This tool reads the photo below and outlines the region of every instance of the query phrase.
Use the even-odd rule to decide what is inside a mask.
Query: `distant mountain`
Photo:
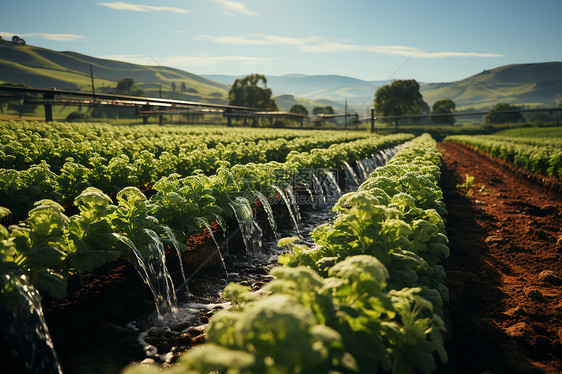
[[[228,90],[238,76],[220,75],[199,76],[179,69],[160,66],[146,66],[92,57],[73,52],[60,52],[33,46],[15,46],[6,40],[0,40],[0,82],[25,83],[35,88],[54,88],[87,91],[91,90],[90,64],[92,66],[95,78],[96,91],[103,92],[115,87],[117,82],[124,78],[133,78],[148,96],[158,96],[162,90],[162,97],[216,103],[226,103]],[[562,101],[562,62],[508,65],[485,71],[460,81],[445,83],[429,83],[421,85],[421,92],[429,105],[440,99],[453,99],[459,109],[473,108],[484,109],[501,102],[517,105],[540,106],[554,106]],[[303,105],[310,111],[315,107],[330,105],[339,113],[343,113],[346,99],[350,111],[356,110],[363,115],[372,105],[376,89],[387,82],[381,81],[367,81],[339,75],[313,75],[292,74],[280,76],[267,76],[268,86],[272,89],[280,110],[287,110],[295,103]],[[172,87],[174,83],[177,89],[173,92]],[[182,85],[186,85],[182,93]]]
[[[486,109],[500,102],[508,103],[513,105],[542,106],[555,106],[562,101],[562,62],[508,65],[485,71],[465,79],[458,81],[446,83],[420,83],[424,100],[431,106],[435,101],[448,98],[454,100],[459,109],[475,108],[480,109]],[[275,95],[283,95],[288,94],[319,102],[323,99],[329,100],[342,108],[346,99],[350,108],[357,110],[361,113],[372,105],[377,88],[385,84],[385,81],[366,81],[349,77],[334,75],[323,75],[313,76],[297,74],[280,76],[267,76],[269,86]],[[239,77],[224,75],[206,75],[206,77],[215,81],[230,85]]]
[[[272,89],[274,95],[281,95],[288,94],[315,101],[325,99],[342,108],[346,99],[349,106],[358,109],[362,106],[370,107],[372,103],[376,89],[384,84],[384,81],[373,81],[371,82],[349,77],[337,75],[313,75],[292,74],[280,76],[266,76],[268,83],[268,87]],[[215,75],[204,75],[206,78],[229,85],[236,79],[242,76]]]
[[[562,101],[562,62],[549,62],[545,63],[519,64],[503,66],[482,72],[462,80],[448,83],[432,83],[422,85],[421,91],[426,102],[431,106],[436,100],[448,98],[456,102],[457,108],[474,108],[481,109],[488,108],[500,102],[515,105],[525,105],[534,107],[541,106],[555,106]]]

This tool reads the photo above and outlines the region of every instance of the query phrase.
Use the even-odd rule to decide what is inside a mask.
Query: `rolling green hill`
[[[199,76],[174,68],[158,66],[147,66],[96,58],[73,52],[60,52],[33,46],[15,46],[8,41],[0,40],[0,82],[25,83],[35,88],[51,88],[86,91],[91,91],[90,64],[95,76],[96,92],[106,92],[115,86],[122,78],[133,78],[148,96],[157,97],[162,89],[162,97],[214,103],[226,103],[228,89],[236,77],[230,76]],[[485,110],[500,102],[533,107],[558,105],[562,100],[562,62],[508,65],[485,71],[460,81],[445,83],[429,83],[421,85],[421,91],[426,102],[431,106],[436,100],[448,98],[454,100],[460,110],[470,108]],[[372,106],[372,97],[377,88],[385,82],[368,82],[353,78],[333,75],[324,76],[287,75],[268,77],[269,86],[273,89],[279,109],[286,111],[295,103],[303,105],[310,111],[317,106],[331,105],[337,112],[342,113],[345,99],[351,107],[357,110]],[[176,84],[176,91],[172,93],[172,83]],[[185,91],[181,92],[181,84],[185,83]]]
[[[225,103],[228,86],[178,69],[159,66],[146,66],[96,58],[73,52],[60,52],[33,46],[14,46],[9,42],[0,40],[0,82],[17,83],[25,83],[35,88],[49,88],[54,86],[60,89],[87,91],[91,91],[90,65],[92,66],[95,79],[96,90],[100,92],[106,91],[115,86],[118,81],[124,78],[133,78],[148,96],[158,96],[160,87],[162,88],[163,97],[190,100],[203,100],[207,102]],[[182,82],[186,87],[186,92],[179,92]],[[176,93],[172,92],[172,82],[176,83]]]
[[[555,106],[562,101],[562,62],[550,62],[546,63],[522,64],[508,65],[485,71],[460,81],[448,83],[431,83],[422,85],[420,90],[429,106],[439,99],[452,99],[457,104],[457,108],[472,108],[483,109],[488,108],[500,102],[516,105],[524,105],[532,107],[547,106]]]
[[[174,68],[158,66],[147,66],[97,58],[73,52],[59,52],[34,46],[15,46],[8,41],[0,40],[0,82],[11,83],[24,83],[36,88],[48,88],[55,87],[66,90],[91,91],[90,65],[92,66],[95,79],[96,92],[106,92],[110,89],[115,87],[118,81],[124,78],[133,78],[148,96],[158,97],[161,88],[163,97],[184,100],[199,101],[225,104],[230,84],[221,83]],[[291,95],[282,95],[275,98],[281,111],[288,111],[291,106],[296,103],[303,105],[311,112],[314,107],[331,105],[337,110],[344,107],[334,102],[318,102],[311,100],[298,98]],[[172,93],[172,83],[176,83],[176,91]],[[185,83],[185,93],[180,90],[182,83]]]

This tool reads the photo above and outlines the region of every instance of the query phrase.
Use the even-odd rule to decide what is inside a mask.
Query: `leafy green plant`
[[[27,220],[17,225],[11,226],[11,236],[7,240],[13,243],[12,251],[13,261],[31,279],[33,284],[41,291],[55,298],[62,299],[66,294],[66,280],[60,273],[69,248],[65,233],[69,223],[69,219],[63,212],[63,208],[58,204],[49,200],[42,200],[35,203],[35,208],[30,211]]]
[[[67,257],[70,266],[79,272],[91,272],[96,268],[108,262],[113,261],[120,257],[121,253],[114,249],[116,242],[111,223],[111,216],[116,210],[108,196],[98,189],[90,187],[85,190],[74,200],[74,204],[79,208],[81,214],[71,217],[69,225],[69,238],[73,245],[73,250]]]
[[[474,177],[467,174],[465,176],[465,182],[456,186],[459,189],[463,189],[464,191],[464,195],[468,197],[471,197],[474,193],[474,189],[475,185],[474,181]]]

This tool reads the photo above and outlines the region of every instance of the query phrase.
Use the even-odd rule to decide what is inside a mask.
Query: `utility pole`
[[[93,96],[93,100],[95,103],[96,99],[95,88],[94,81],[93,68],[92,64],[90,64],[90,68],[91,82]]]
[[[160,114],[159,117],[159,125],[162,126],[163,124],[163,115]],[[160,84],[159,89],[159,97],[162,98],[162,88]]]
[[[347,128],[348,124],[348,120],[347,115],[348,113],[347,98],[345,98],[345,102],[344,117],[344,128]]]

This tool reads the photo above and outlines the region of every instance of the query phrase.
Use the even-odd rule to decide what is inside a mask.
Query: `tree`
[[[17,46],[25,46],[26,44],[25,40],[15,35],[12,38],[12,43]]]
[[[378,88],[375,94],[375,99],[374,104],[376,113],[380,116],[399,116],[421,114],[427,106],[423,99],[422,95],[419,91],[420,87],[417,81],[413,80],[397,80],[388,85],[383,86]],[[395,125],[398,125],[398,119],[395,119]]]
[[[144,91],[137,86],[133,78],[125,78],[120,80],[117,85],[115,89],[111,90],[110,94],[111,93],[123,95],[134,96],[145,96]]]
[[[290,107],[289,112],[303,115],[308,116],[308,111],[303,105],[299,104],[295,104]],[[299,118],[298,121],[302,129],[303,125],[304,118]]]
[[[522,115],[519,107],[510,105],[506,103],[497,103],[485,116],[485,122],[491,124],[518,122],[523,121],[523,115]]]
[[[308,111],[303,105],[299,104],[294,104],[289,110],[289,112],[293,113],[300,114],[308,116]]]
[[[172,82],[171,86],[172,92],[174,92],[175,94],[176,90],[176,83],[174,82]]]
[[[272,90],[267,87],[267,78],[263,75],[257,74],[253,74],[249,76],[235,80],[228,93],[229,104],[235,106],[242,106],[274,111],[278,110],[277,105],[272,97]],[[259,86],[261,82],[264,86]]]
[[[323,107],[317,107],[313,108],[313,115],[326,114],[335,114],[335,112],[332,106],[327,106]]]
[[[180,87],[180,91],[182,92],[186,92],[187,90],[187,88],[185,82],[182,82]]]
[[[431,114],[440,114],[436,116],[431,116],[431,120],[435,123],[439,125],[454,125],[455,121],[455,117],[453,115],[449,116],[443,114],[454,114],[456,109],[456,105],[453,100],[447,99],[442,99],[444,100],[439,100],[434,103],[432,107]]]

